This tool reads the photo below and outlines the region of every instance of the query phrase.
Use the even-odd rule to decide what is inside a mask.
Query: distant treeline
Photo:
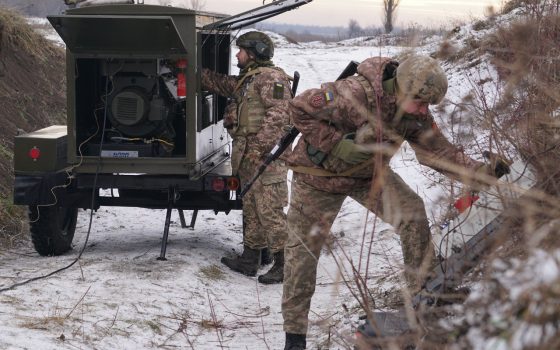
[[[362,28],[358,26],[350,26],[346,27],[338,26],[317,26],[307,25],[289,24],[269,22],[255,24],[255,28],[259,30],[266,30],[282,34],[298,42],[321,41],[327,42],[332,41],[337,41],[360,36],[373,36],[383,33],[383,29],[374,27]]]
[[[321,36],[325,37],[336,38],[343,35],[347,32],[347,28],[339,26],[338,27],[332,26],[317,26],[309,25],[291,24],[268,22],[269,21],[256,24],[256,28],[260,30],[266,30],[279,33],[295,32],[300,34]]]

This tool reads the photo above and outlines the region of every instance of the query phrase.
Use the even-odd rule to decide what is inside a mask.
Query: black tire
[[[43,256],[55,256],[60,255],[70,250],[76,226],[78,210],[77,208],[69,208],[54,206],[43,207],[29,206],[30,230],[33,244],[37,252]],[[37,210],[39,210],[39,217],[37,220]]]

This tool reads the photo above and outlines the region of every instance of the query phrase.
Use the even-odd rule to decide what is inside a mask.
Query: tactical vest
[[[262,102],[253,82],[249,81],[247,84],[247,90],[243,95],[237,109],[237,125],[232,130],[232,136],[237,137],[244,137],[258,132],[261,127],[266,111],[265,107]],[[238,83],[236,89],[237,90],[242,87],[248,78],[254,79],[255,76],[269,70],[275,69],[276,68],[259,67],[245,74],[242,79]]]

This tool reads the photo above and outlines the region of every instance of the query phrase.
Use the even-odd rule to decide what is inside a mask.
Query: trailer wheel
[[[71,245],[75,231],[77,219],[78,208],[70,208],[55,206],[42,207],[30,206],[29,209],[30,229],[32,241],[35,248],[38,253],[43,256],[53,256],[60,255],[71,249]],[[39,219],[36,218],[39,211]]]

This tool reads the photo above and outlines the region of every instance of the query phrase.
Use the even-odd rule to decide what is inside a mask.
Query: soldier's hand
[[[223,124],[224,128],[228,129],[232,129],[235,126],[236,122],[236,104],[232,103],[229,103],[224,112]]]
[[[224,117],[223,122],[223,124],[224,128],[228,129],[232,129],[234,125],[234,122],[230,119],[225,119]]]
[[[505,175],[511,173],[510,166],[512,162],[501,156],[497,154],[488,151],[484,151],[483,156],[490,161],[489,167],[493,176],[500,178]]]
[[[372,157],[372,151],[368,148],[366,146],[357,144],[354,141],[355,133],[345,134],[342,140],[341,140],[335,145],[331,151],[331,155],[351,164],[358,164],[364,162]]]

